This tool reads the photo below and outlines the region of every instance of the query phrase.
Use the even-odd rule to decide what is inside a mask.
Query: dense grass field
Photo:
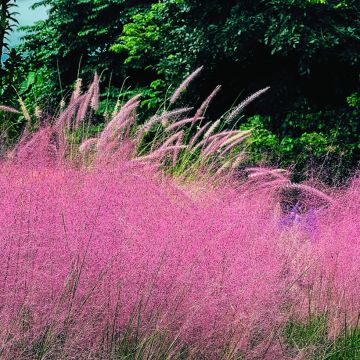
[[[360,303],[360,201],[360,180],[356,176],[343,188],[327,188],[313,180],[300,184],[291,182],[291,174],[286,170],[264,167],[242,169],[240,165],[246,156],[244,142],[252,132],[225,128],[226,122],[267,89],[260,90],[216,122],[209,125],[203,121],[204,112],[219,89],[215,89],[198,109],[186,108],[160,111],[144,124],[138,124],[136,114],[139,96],[117,106],[101,132],[91,136],[91,118],[98,105],[99,84],[97,76],[84,94],[76,88],[68,104],[58,114],[26,127],[17,144],[3,153],[0,164],[0,359],[360,359],[359,307]],[[180,86],[169,101],[174,104],[196,73]],[[2,106],[2,110],[15,112],[19,110]],[[22,107],[25,118],[30,117]]]

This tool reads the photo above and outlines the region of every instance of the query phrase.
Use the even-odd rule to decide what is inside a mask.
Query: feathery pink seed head
[[[266,88],[260,90],[248,97],[243,101],[227,116],[226,121],[227,122],[229,122],[236,118],[241,112],[243,109],[257,98],[270,89],[270,87],[266,87]]]
[[[21,112],[16,109],[12,107],[4,105],[0,105],[0,111],[14,113],[18,114]]]
[[[129,123],[134,121],[133,113],[140,103],[137,101],[132,101],[130,105],[130,103],[126,106],[122,107],[122,108],[114,118],[107,124],[105,128],[102,132],[99,138],[97,145],[97,150],[100,152],[106,148],[107,143],[112,142],[115,138],[120,136],[120,131],[126,126],[131,124]]]
[[[228,153],[235,147],[237,146],[249,137],[251,136],[251,132],[245,132],[238,137],[232,140],[229,144],[220,154],[220,156],[224,156]],[[229,140],[228,140],[221,144],[221,147],[224,147],[225,145]]]
[[[211,102],[221,90],[221,85],[218,85],[208,97],[201,105],[197,111],[194,117],[196,119],[200,118],[204,113]]]
[[[211,123],[209,122],[205,124],[196,132],[196,133],[190,141],[189,144],[189,148],[191,148],[202,135],[211,125]]]
[[[70,102],[75,101],[81,94],[82,80],[81,78],[77,78],[74,86],[74,90],[72,94],[72,96]]]
[[[170,146],[162,147],[152,152],[147,155],[142,156],[135,159],[133,161],[137,162],[138,161],[143,162],[141,161],[156,160],[161,159],[162,157],[170,152],[172,152],[178,150],[184,149],[187,147],[184,145],[174,145]]]
[[[160,115],[156,115],[150,118],[143,126],[139,128],[137,134],[137,138],[141,139],[143,135],[145,135],[154,125],[159,123],[163,121],[165,119],[167,120],[171,118],[176,117],[185,113],[191,112],[190,111],[194,108],[181,108],[172,111],[166,112]]]
[[[183,91],[185,91],[189,85],[200,73],[203,69],[203,66],[201,66],[188,76],[183,82],[176,90],[172,96],[170,100],[170,103],[173,104],[175,103],[178,98],[179,98]]]
[[[204,136],[205,139],[209,137],[209,136],[213,134],[213,132],[217,129],[221,122],[221,119],[217,119],[219,120],[215,121],[207,131]]]
[[[187,118],[179,121],[171,125],[166,128],[166,132],[167,130],[168,132],[188,124],[192,124],[196,122],[197,121],[204,119],[202,118],[197,118],[193,117],[191,118]]]

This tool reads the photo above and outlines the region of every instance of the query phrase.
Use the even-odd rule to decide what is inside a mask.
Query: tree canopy
[[[34,77],[46,79],[38,96],[46,102],[49,92],[60,99],[77,78],[79,69],[81,78],[90,79],[95,71],[107,70],[101,80],[107,84],[111,76],[110,98],[117,98],[125,77],[133,92],[143,92],[143,108],[157,108],[162,103],[170,85],[174,88],[197,67],[204,65],[204,71],[198,83],[189,90],[184,100],[202,100],[218,83],[224,87],[209,114],[210,118],[218,117],[239,99],[265,86],[272,87],[268,93],[247,109],[248,120],[242,119],[236,124],[257,128],[258,135],[251,144],[269,155],[270,160],[290,164],[297,156],[298,162],[306,162],[310,156],[320,161],[343,157],[348,165],[355,166],[359,158],[359,72],[360,50],[360,2],[356,0],[208,0],[162,0],[158,1],[116,0],[42,0],[33,6],[49,6],[49,17],[27,28],[27,35],[18,51],[23,57],[21,66]]]

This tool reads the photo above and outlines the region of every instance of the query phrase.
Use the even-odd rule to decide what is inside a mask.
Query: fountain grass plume
[[[90,106],[92,110],[97,111],[99,107],[99,95],[100,97],[99,91],[100,93],[99,82],[100,80],[98,75],[99,74],[95,73],[92,86],[92,94]]]
[[[193,109],[191,108],[180,108],[182,109],[178,109],[171,111],[166,111],[163,113],[159,115],[155,115],[145,122],[145,124],[139,128],[138,135],[140,138],[147,132],[156,124],[163,122],[167,123],[171,118],[180,116],[184,114],[188,113]],[[177,124],[177,122],[174,124],[173,125]],[[179,121],[183,121],[183,118],[182,120]]]
[[[107,144],[116,138],[120,136],[120,130],[132,119],[132,114],[138,106],[139,102],[133,99],[126,104],[120,110],[106,126],[100,135],[99,140],[97,144],[97,150],[101,153],[107,146]],[[136,100],[138,97],[136,95]]]
[[[197,118],[197,119],[194,117],[190,118],[186,118],[171,125],[166,128],[166,131],[171,131],[178,128],[188,124],[192,124],[196,121],[198,120],[202,120],[204,118]]]
[[[230,138],[224,142],[219,145],[220,148],[226,146],[228,141],[230,141],[230,142],[226,148],[220,153],[220,156],[224,156],[225,155],[235,148],[235,147],[244,142],[244,140],[251,136],[252,129],[241,133],[237,136]]]
[[[0,105],[0,111],[12,113],[18,114],[21,112],[16,109],[12,107],[3,105]]]
[[[204,139],[206,139],[210,137],[219,126],[221,122],[221,119],[219,119],[215,121],[206,132],[204,135]]]
[[[202,135],[208,128],[211,124],[212,123],[208,122],[198,129],[198,130],[192,138],[190,142],[189,143],[189,148],[191,148]]]
[[[54,125],[54,129],[55,129],[60,132],[65,130],[63,129],[68,128],[71,126],[71,125],[73,118],[76,113],[77,110],[83,101],[87,98],[85,93],[85,95],[81,95],[75,98],[71,101],[70,102],[66,108],[59,114],[55,121]]]
[[[202,66],[198,68],[187,77],[176,90],[172,96],[170,100],[170,103],[173,104],[175,103],[182,93],[183,92],[186,90],[189,85],[200,73],[203,69],[203,66]]]
[[[24,119],[28,122],[32,121],[31,120],[31,118],[28,110],[22,98],[20,97],[19,96],[18,101],[20,105],[21,111],[24,117]]]
[[[230,112],[226,118],[226,122],[230,122],[238,116],[246,106],[247,106],[257,98],[266,92],[270,89],[270,87],[266,87],[266,88],[260,90],[251,95],[244,100]]]
[[[172,131],[180,128],[184,130],[183,141],[177,146],[184,146],[184,151],[174,150],[172,165],[159,159],[164,166],[170,166],[170,171],[183,172],[190,167],[192,172],[199,171],[203,172],[216,170],[229,160],[227,157],[219,156],[211,160],[217,163],[210,166],[197,168],[202,162],[194,160],[196,150],[202,146],[213,141],[212,135],[221,122],[221,118],[212,124],[206,123],[196,134],[192,134],[193,124],[204,120],[203,114],[220,89],[218,85],[203,102],[191,117],[187,116],[194,108],[188,107],[171,110],[167,110],[153,116],[143,124],[139,124],[136,115],[136,110],[140,103],[140,94],[135,96],[120,107],[120,101],[116,106],[111,119],[108,111],[106,115],[107,122],[104,129],[94,137],[98,140],[90,143],[96,145],[94,156],[83,156],[88,147],[80,144],[87,144],[87,136],[93,112],[98,108],[99,96],[99,78],[96,73],[92,82],[88,87],[87,91],[82,92],[83,83],[80,78],[76,81],[74,90],[68,104],[63,101],[63,110],[50,122],[52,131],[52,146],[55,150],[56,156],[63,156],[62,162],[66,157],[77,158],[86,161],[100,159],[105,162],[116,152],[122,142],[132,143],[134,148],[131,157],[150,155],[144,159],[152,159],[151,152],[156,151],[168,141]],[[201,67],[183,82],[187,86],[201,70]],[[216,134],[219,138],[226,134],[225,130],[222,134]],[[149,134],[151,130],[153,139],[149,141]],[[42,116],[41,123],[47,122]],[[73,145],[74,135],[77,143]],[[216,147],[213,143],[211,147]]]
[[[82,142],[82,143],[79,147],[79,152],[83,154],[87,153],[90,149],[93,146],[97,144],[98,140],[97,138],[90,138]]]
[[[75,128],[78,128],[85,117],[88,110],[91,109],[95,111],[96,111],[99,105],[99,79],[97,73],[95,73],[93,81],[90,85],[88,91],[87,91],[85,96],[79,107],[79,111],[77,113],[75,123]]]
[[[72,94],[70,102],[71,102],[77,99],[81,94],[82,83],[82,79],[81,78],[77,78],[74,85],[74,89]]]
[[[194,117],[195,118],[194,121],[197,121],[198,118],[202,117],[202,116],[212,101],[217,95],[220,91],[221,89],[221,85],[218,85],[212,92],[205,100],[198,109]]]

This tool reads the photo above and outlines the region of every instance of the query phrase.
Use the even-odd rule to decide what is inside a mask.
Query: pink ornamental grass
[[[91,170],[74,169],[60,165],[40,166],[33,164],[18,166],[16,162],[2,162],[0,173],[1,206],[4,210],[0,215],[0,236],[2,257],[1,270],[0,350],[5,358],[20,357],[32,351],[32,345],[45,336],[50,351],[58,351],[60,337],[62,350],[70,357],[79,349],[88,354],[98,351],[104,344],[104,334],[111,330],[119,336],[129,327],[134,331],[150,334],[155,329],[192,348],[200,347],[206,351],[218,351],[229,339],[240,349],[245,349],[255,323],[265,331],[280,320],[278,292],[283,285],[280,256],[278,252],[270,213],[271,201],[265,207],[262,201],[245,199],[231,189],[220,193],[204,193],[200,202],[185,195],[169,180],[157,178],[145,171],[129,168],[126,162],[100,166]],[[255,215],[267,219],[268,226],[260,231],[249,215]],[[234,329],[239,329],[234,338],[228,338]],[[272,321],[263,321],[269,315]]]
[[[273,187],[265,184],[255,192],[249,192],[247,183],[234,187],[232,183],[217,190],[209,186],[200,192],[181,189],[170,179],[160,177],[148,170],[132,166],[134,162],[116,154],[111,164],[99,163],[90,169],[73,168],[70,163],[40,161],[41,153],[37,153],[36,161],[26,163],[21,156],[27,148],[19,150],[18,158],[2,162],[0,170],[1,211],[0,216],[1,267],[0,351],[3,359],[35,357],[36,344],[43,343],[49,356],[79,357],[97,356],[110,357],[126,336],[134,342],[133,333],[144,339],[160,334],[177,349],[186,346],[195,357],[201,353],[218,359],[225,352],[265,358],[275,352],[277,358],[285,357],[272,342],[273,336],[281,336],[281,329],[291,316],[306,316],[305,305],[311,295],[312,312],[329,312],[330,326],[335,335],[341,327],[341,317],[347,312],[351,323],[355,322],[360,289],[356,285],[360,270],[356,264],[359,233],[359,181],[355,181],[338,204],[319,210],[316,234],[310,240],[309,233],[296,225],[286,229],[279,227],[278,203],[280,199]],[[44,149],[47,137],[43,135],[43,144],[37,149]],[[252,173],[266,174],[265,168]],[[309,287],[317,291],[308,292]]]
[[[248,179],[240,181],[230,178],[237,158],[227,160],[219,169],[222,178],[208,178],[205,184],[198,180],[180,187],[175,178],[167,178],[157,170],[165,155],[171,154],[175,163],[184,137],[184,130],[171,134],[142,158],[136,158],[137,132],[134,140],[127,131],[136,124],[134,114],[139,97],[134,97],[117,113],[98,138],[83,140],[80,150],[85,153],[94,145],[97,158],[89,165],[80,158],[66,157],[67,141],[65,128],[72,126],[86,94],[77,96],[56,120],[54,126],[45,126],[31,136],[27,134],[13,151],[11,157],[0,161],[0,253],[0,357],[6,359],[53,358],[116,358],[134,353],[139,358],[222,358],[277,359],[288,358],[289,354],[279,343],[284,343],[283,330],[289,319],[306,320],[309,314],[326,315],[329,337],[337,337],[345,323],[356,327],[360,298],[358,257],[360,252],[359,204],[360,182],[358,178],[344,191],[320,191],[309,185],[291,183],[289,173],[280,169],[250,168]],[[191,142],[193,149],[203,146],[210,153],[237,143],[243,133],[231,131],[213,134],[214,124],[201,128]],[[316,222],[306,225],[307,214],[298,214],[300,221],[283,222],[289,217],[282,208],[288,189],[299,191],[298,199],[306,210],[311,205],[316,211]],[[178,113],[168,112],[165,117],[181,115],[191,109],[180,109]],[[151,167],[146,165],[146,160],[151,160]]]

